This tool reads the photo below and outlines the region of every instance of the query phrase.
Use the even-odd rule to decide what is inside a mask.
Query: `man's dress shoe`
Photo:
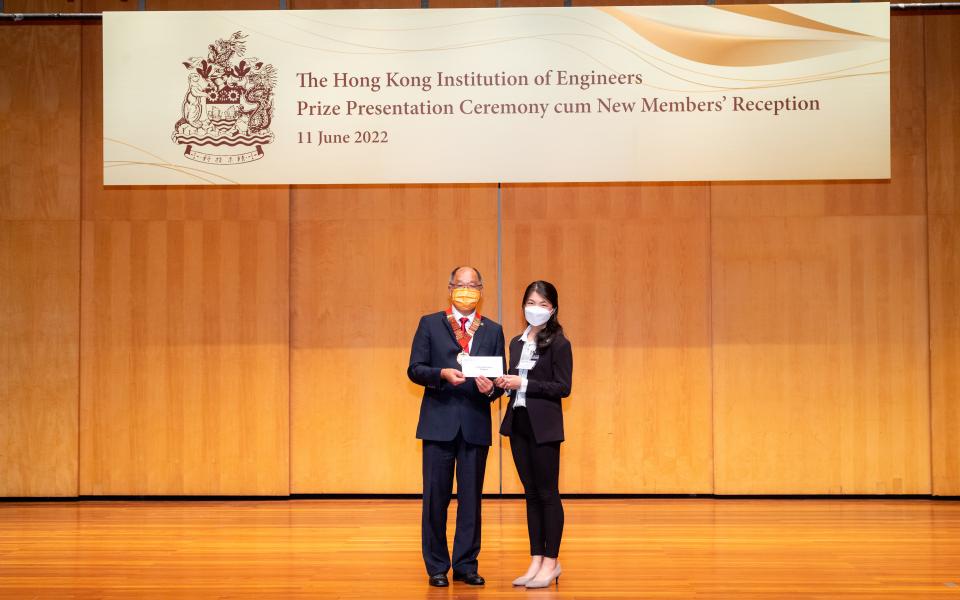
[[[476,572],[463,574],[454,572],[453,577],[455,581],[461,581],[469,585],[477,585],[477,586],[485,584],[485,580]]]

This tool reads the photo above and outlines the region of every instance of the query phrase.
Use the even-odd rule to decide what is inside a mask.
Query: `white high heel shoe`
[[[557,564],[551,573],[546,578],[540,579],[530,579],[525,585],[526,588],[544,588],[549,586],[555,580],[558,586],[559,577],[563,570],[558,562]]]
[[[512,583],[513,586],[525,586],[527,582],[533,579],[539,571],[542,560],[540,561],[531,562],[531,568],[535,564],[537,565],[531,574],[527,575],[526,574],[515,579]]]

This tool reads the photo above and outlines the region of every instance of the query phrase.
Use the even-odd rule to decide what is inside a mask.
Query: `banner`
[[[381,183],[880,179],[890,176],[889,3],[785,5],[302,11],[131,12],[104,13],[103,64],[104,181],[106,185],[310,184]]]

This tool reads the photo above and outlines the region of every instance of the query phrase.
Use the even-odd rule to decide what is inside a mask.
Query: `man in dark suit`
[[[430,585],[441,587],[448,586],[447,573],[452,564],[454,580],[473,585],[484,585],[484,579],[477,573],[481,536],[481,499],[487,454],[492,443],[490,405],[503,392],[486,377],[466,378],[460,369],[465,356],[504,356],[504,336],[499,324],[479,314],[476,309],[482,294],[482,277],[476,269],[467,266],[454,269],[448,282],[452,306],[443,311],[423,316],[414,337],[407,374],[411,381],[424,387],[416,438],[423,440],[423,485],[422,550]],[[446,541],[447,508],[451,499],[454,473],[457,479],[458,503],[452,561]]]

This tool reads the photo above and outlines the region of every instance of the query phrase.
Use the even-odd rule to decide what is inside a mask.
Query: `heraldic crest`
[[[253,57],[244,59],[247,36],[238,30],[226,39],[220,39],[209,45],[207,57],[192,57],[182,63],[187,71],[187,90],[183,99],[181,117],[175,124],[171,140],[186,147],[184,155],[191,160],[212,164],[239,164],[257,160],[263,156],[262,146],[272,142],[275,136],[270,129],[274,108],[274,90],[277,80],[277,72],[273,66]]]

